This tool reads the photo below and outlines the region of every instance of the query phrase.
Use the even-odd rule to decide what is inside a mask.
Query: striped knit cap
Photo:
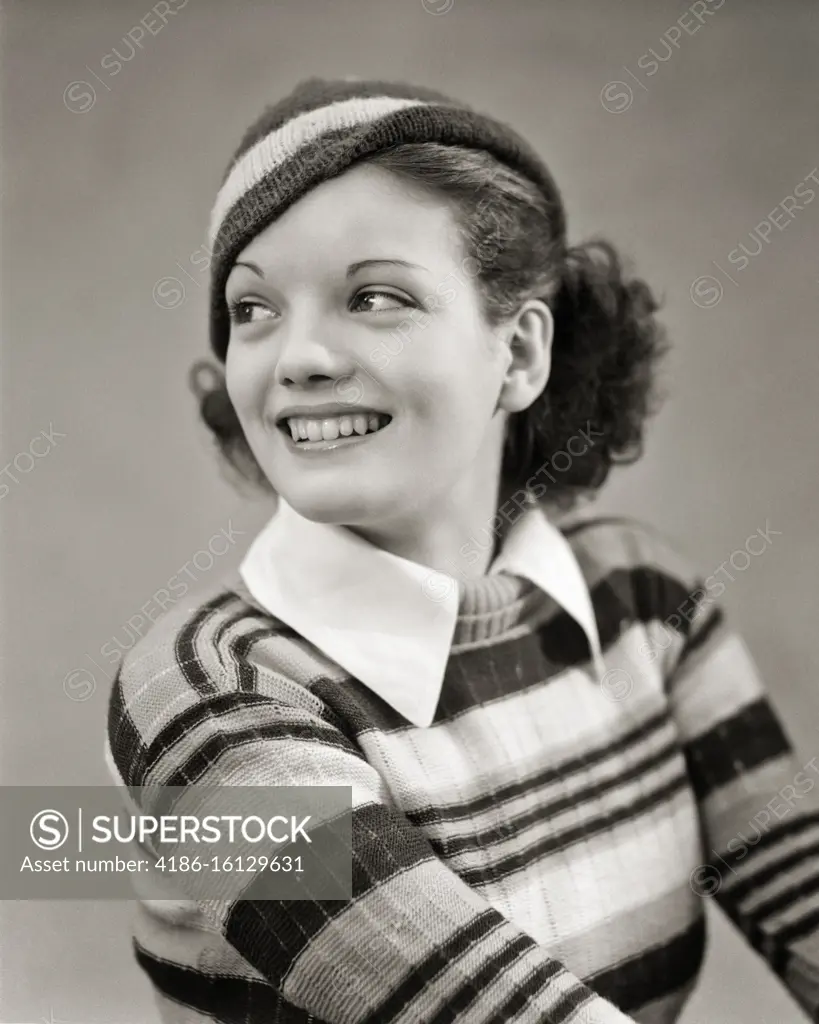
[[[510,127],[436,91],[403,83],[350,80],[331,81],[313,78],[300,83],[286,98],[267,108],[245,134],[224,177],[211,213],[209,242],[212,252],[210,330],[211,347],[219,360],[225,362],[230,325],[223,291],[232,265],[248,242],[314,186],[339,174],[364,157],[397,144],[433,142],[485,150],[535,183],[544,192],[553,210],[555,237],[566,235],[561,197],[548,169],[528,143]]]

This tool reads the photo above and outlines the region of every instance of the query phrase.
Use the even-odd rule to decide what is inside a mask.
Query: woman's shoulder
[[[283,638],[293,633],[286,625],[257,603],[248,591],[239,572],[234,570],[183,600],[169,607],[124,655],[116,674],[116,683],[126,701],[139,692],[162,689],[165,697],[173,699],[172,689],[184,690],[189,697],[212,695],[241,688],[243,671],[248,670],[246,657],[252,646],[268,638]]]
[[[557,525],[572,547],[593,554],[601,560],[624,564],[632,563],[633,567],[649,564],[670,574],[688,576],[693,570],[692,557],[683,544],[668,530],[638,517],[626,515],[586,515],[563,519]]]
[[[292,709],[291,715],[325,714],[321,701],[308,690],[309,673],[298,634],[255,602],[236,571],[168,610],[124,656],[114,677],[108,699],[106,759],[115,775],[136,786],[151,771],[197,742],[211,738],[228,722],[250,722],[261,706]]]

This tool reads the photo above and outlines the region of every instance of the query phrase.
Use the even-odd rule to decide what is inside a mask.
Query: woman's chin
[[[331,487],[324,486],[280,488],[276,491],[300,516],[315,522],[343,525],[348,524],[366,523],[374,517],[377,519],[383,514],[380,510],[384,500],[382,496],[370,495],[362,487],[343,486]]]

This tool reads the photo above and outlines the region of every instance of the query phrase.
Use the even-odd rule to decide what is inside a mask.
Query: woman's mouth
[[[391,415],[369,411],[364,411],[353,415],[347,414],[318,418],[299,416],[286,418],[279,422],[278,427],[283,434],[291,449],[324,451],[356,443],[384,429],[392,420]]]

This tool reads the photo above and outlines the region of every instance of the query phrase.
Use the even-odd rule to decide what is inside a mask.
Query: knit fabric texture
[[[485,150],[538,185],[548,200],[552,218],[551,233],[557,242],[565,239],[566,226],[559,191],[547,167],[530,145],[512,127],[433,90],[408,84],[377,81],[329,81],[313,78],[299,84],[290,95],[268,108],[246,132],[226,172],[211,213],[209,240],[211,251],[210,335],[213,352],[224,363],[229,334],[229,319],[223,292],[232,264],[249,241],[313,187],[341,173],[366,156],[398,144],[431,142]]]
[[[606,679],[594,681],[583,631],[549,596],[521,577],[500,573],[461,584],[458,620],[436,717],[429,728],[416,727],[255,602],[236,573],[172,608],[125,654],[110,695],[107,754],[117,785],[332,785],[353,787],[353,892],[350,901],[136,900],[133,947],[166,1022],[385,1024],[457,1021],[467,1024],[672,1024],[697,981],[705,945],[704,899],[714,898],[813,1020],[819,1020],[819,767],[795,755],[744,643],[727,622],[718,594],[660,534],[632,519],[598,517],[562,526],[589,586],[607,668]]]

